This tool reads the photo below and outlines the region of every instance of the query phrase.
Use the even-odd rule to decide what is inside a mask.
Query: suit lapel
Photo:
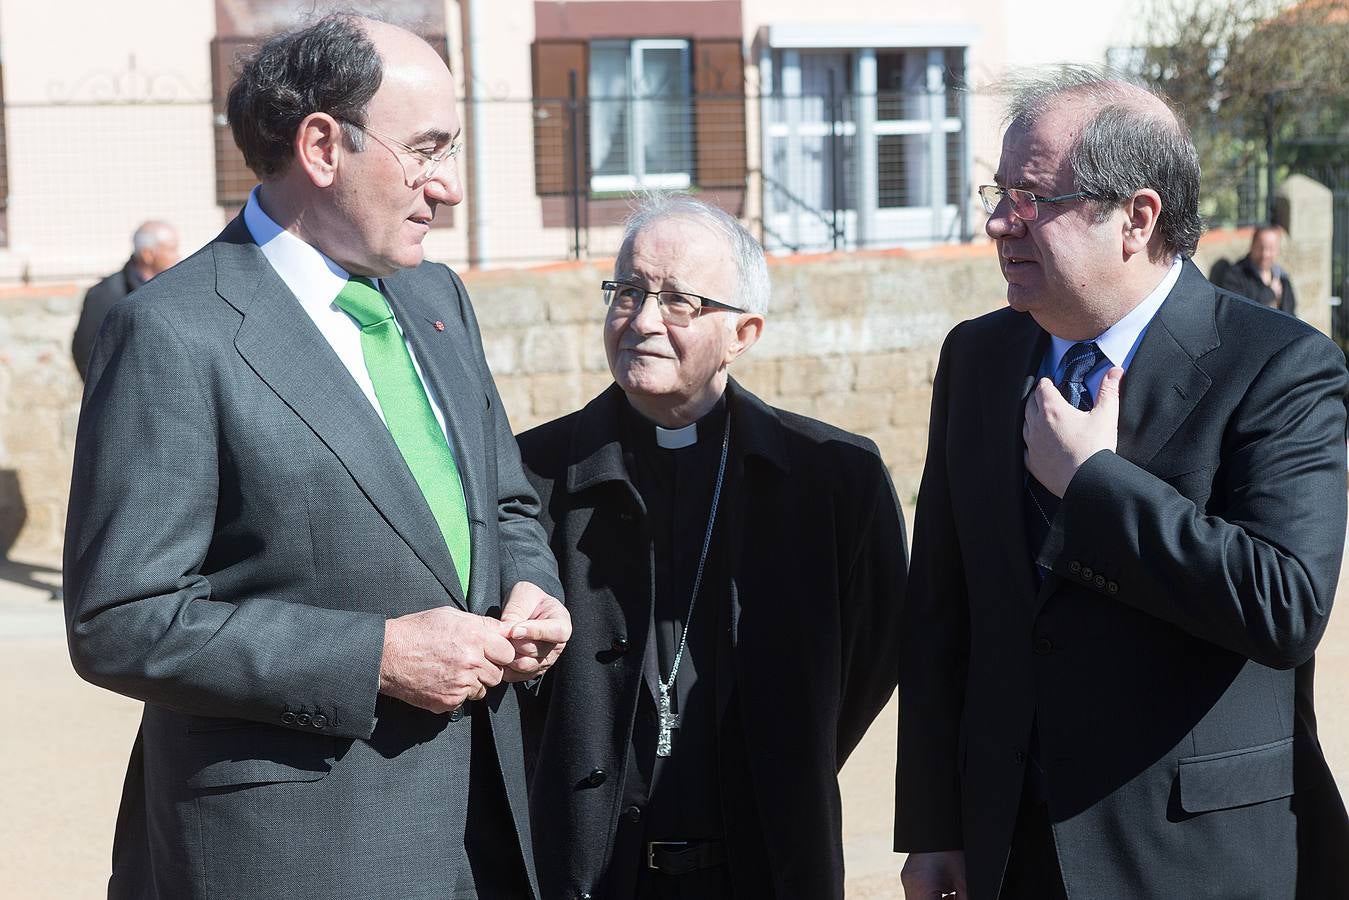
[[[1213,288],[1191,261],[1187,260],[1177,283],[1150,323],[1122,383],[1118,454],[1137,465],[1146,467],[1189,415],[1211,386],[1211,378],[1195,363],[1199,357],[1219,346]]]
[[[424,498],[383,423],[325,339],[250,238],[240,216],[216,244],[217,292],[245,317],[234,340],[237,351],[258,376],[263,380],[339,459],[368,499],[444,586],[457,605],[465,606],[444,539]]]
[[[991,489],[997,492],[988,505],[986,546],[1003,556],[1001,571],[1020,574],[1013,579],[1013,587],[1027,608],[1034,606],[1036,590],[1025,522],[1027,495],[1025,485],[1024,442],[1022,436],[1025,403],[1048,346],[1048,336],[1029,315],[1017,315],[1000,352],[990,354],[989,372],[970,381],[974,390],[987,392],[981,401],[984,419],[982,434],[992,448],[971,447],[981,461],[974,471],[992,461],[993,470],[988,480]],[[958,413],[959,405],[952,403],[952,414]]]

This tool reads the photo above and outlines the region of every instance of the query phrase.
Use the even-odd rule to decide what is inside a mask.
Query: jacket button
[[[635,515],[631,512],[626,511],[619,513],[618,518],[624,522],[631,522],[635,519]]]
[[[641,808],[635,805],[631,805],[624,812],[624,816],[629,822],[636,823],[640,821],[642,814]]]
[[[1082,578],[1087,581],[1091,581],[1095,573],[1090,567],[1083,567],[1080,572]]]
[[[1014,757],[1015,761],[1018,765],[1024,764],[1026,760],[1026,754],[1023,750],[1019,749],[1015,751]]]
[[[621,634],[613,637],[611,644],[611,649],[617,653],[625,653],[629,647],[629,642],[627,636]]]
[[[286,711],[281,716],[281,723],[288,725],[296,724],[296,714],[290,711]]]
[[[1106,580],[1104,576],[1097,574],[1093,580],[1093,584],[1098,588],[1102,588],[1106,585]]]
[[[1069,563],[1068,567],[1070,572],[1074,574],[1078,573],[1081,568],[1080,562],[1074,560]]]
[[[461,705],[450,712],[448,717],[450,722],[457,722],[461,721],[464,715],[463,706]]]
[[[1106,589],[1109,594],[1117,594],[1119,590],[1119,587],[1117,583],[1113,581],[1108,581],[1106,585]]]
[[[1046,656],[1052,653],[1053,649],[1053,644],[1051,640],[1045,637],[1040,637],[1035,640],[1034,645],[1034,651],[1036,655]]]
[[[311,716],[307,713],[299,713],[295,718],[296,724],[303,726],[308,726],[311,724],[312,720]]]
[[[321,729],[326,727],[328,723],[327,717],[321,714],[317,714],[312,717],[312,723],[314,727]]]
[[[585,780],[586,785],[593,788],[601,786],[607,780],[607,775],[602,768],[596,768],[589,773]]]

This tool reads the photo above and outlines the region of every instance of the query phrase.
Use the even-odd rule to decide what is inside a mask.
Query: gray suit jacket
[[[524,579],[560,596],[560,586],[508,423],[481,349],[479,331],[461,282],[443,265],[425,264],[385,279],[386,293],[447,418],[466,493],[473,543],[473,580],[466,597],[431,511],[381,419],[237,219],[211,244],[111,311],[91,364],[77,440],[66,541],[65,589],[70,650],[76,668],[88,681],[146,702],[117,827],[110,894],[140,897],[431,897],[518,896],[534,888],[516,690],[499,686],[465,718],[430,714],[377,694],[384,619],[451,603],[479,614],[495,614],[511,586]],[[483,883],[484,859],[472,846],[488,820],[516,846],[498,849],[515,864],[518,890]],[[496,792],[469,792],[469,769]]]

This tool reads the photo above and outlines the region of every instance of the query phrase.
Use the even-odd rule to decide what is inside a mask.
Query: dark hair
[[[1011,119],[1028,128],[1065,93],[1087,101],[1094,109],[1068,156],[1078,190],[1093,194],[1099,205],[1099,218],[1103,219],[1139,189],[1153,189],[1162,201],[1157,227],[1165,256],[1192,255],[1205,226],[1199,212],[1200,167],[1198,154],[1185,123],[1165,99],[1153,93],[1171,111],[1169,115],[1140,100],[1143,89],[1084,67],[1067,66],[1048,74],[1022,78],[1012,87]]]
[[[305,117],[316,112],[326,113],[341,121],[345,139],[356,151],[364,148],[364,134],[350,123],[364,125],[367,105],[380,87],[383,72],[381,58],[372,40],[349,13],[329,14],[308,27],[273,36],[243,63],[239,76],[228,92],[227,113],[233,136],[249,167],[261,180],[283,173],[291,161],[296,130]]]

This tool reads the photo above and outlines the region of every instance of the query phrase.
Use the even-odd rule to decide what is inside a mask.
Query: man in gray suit
[[[462,285],[448,268],[424,262],[422,244],[437,206],[462,199],[454,158],[461,144],[451,76],[433,49],[410,33],[371,20],[334,15],[263,45],[230,92],[229,116],[236,140],[262,182],[245,209],[214,242],[111,311],[91,363],[75,456],[65,560],[68,631],[72,660],[83,678],[146,702],[118,819],[109,894],[116,897],[531,897],[535,894],[515,683],[540,676],[556,658],[571,631],[556,572]]]

